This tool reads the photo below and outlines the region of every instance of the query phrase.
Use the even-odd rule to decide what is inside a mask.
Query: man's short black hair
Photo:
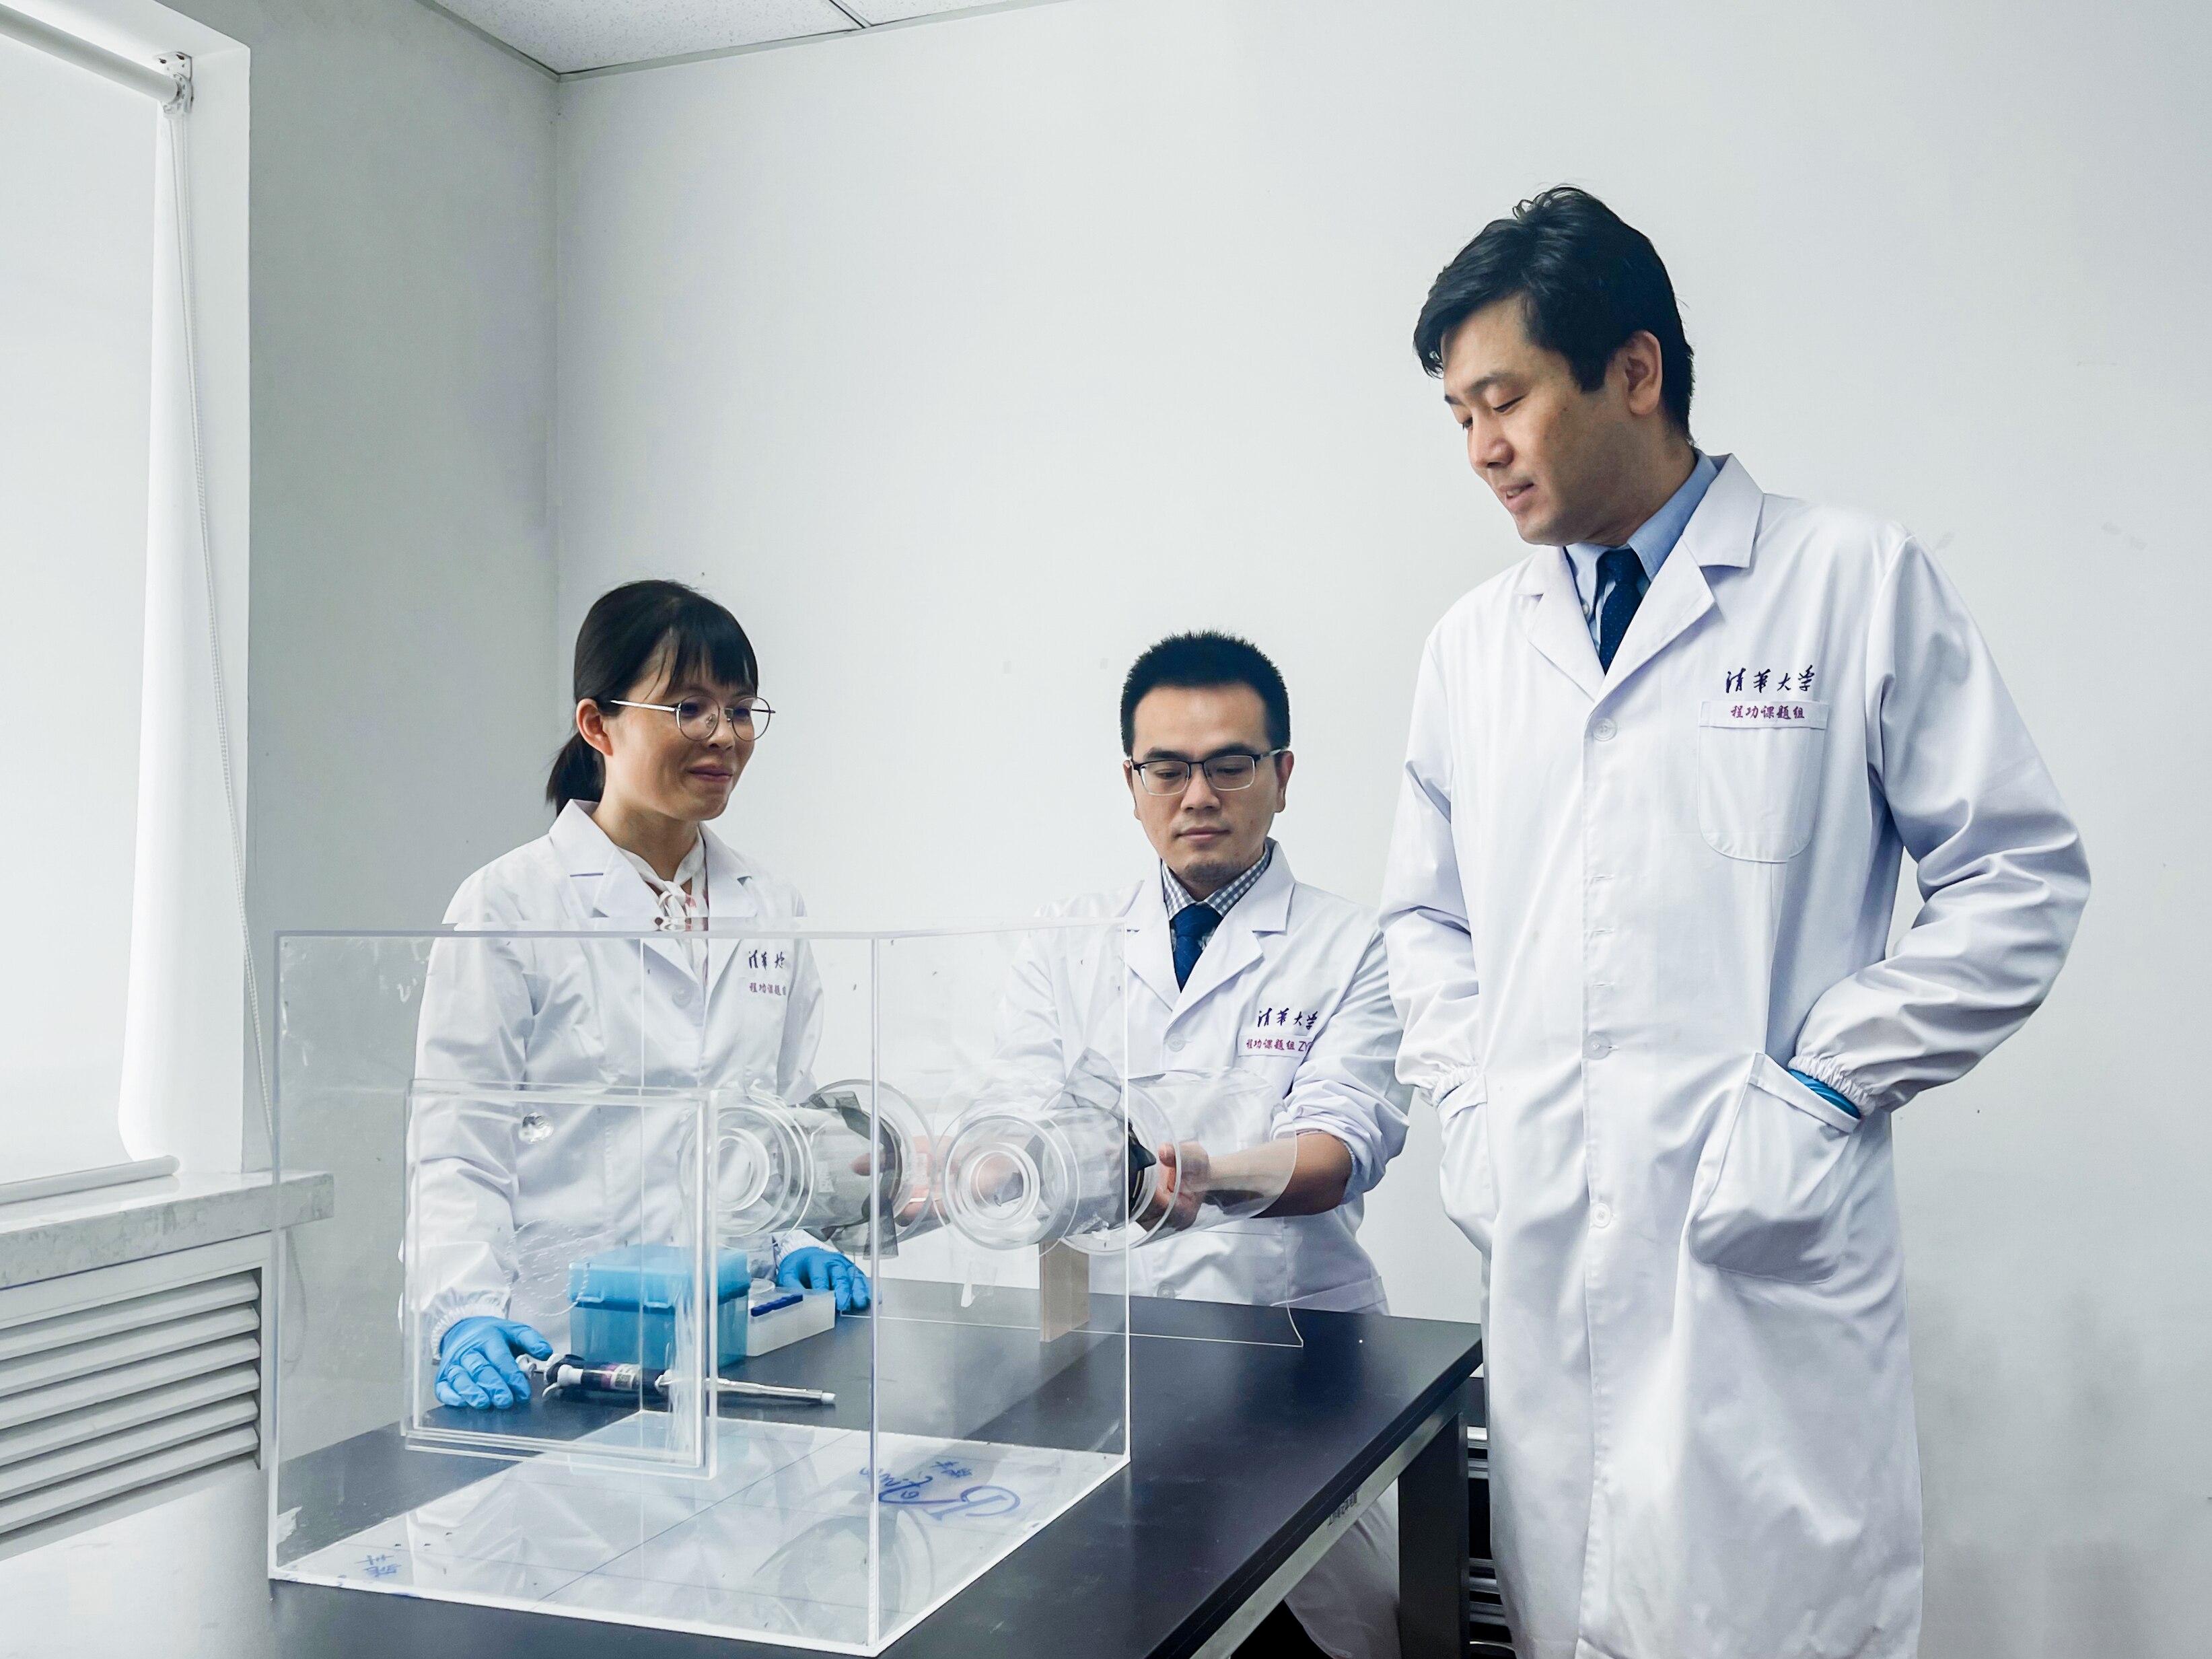
[[[1686,436],[1693,376],[1692,358],[1670,278],[1652,243],[1590,193],[1562,185],[1517,204],[1511,217],[1490,222],[1438,275],[1422,308],[1413,338],[1417,356],[1430,375],[1442,375],[1445,347],[1462,322],[1498,301],[1519,295],[1530,342],[1566,357],[1583,391],[1596,390],[1618,349],[1638,331],[1650,331],[1661,346],[1663,403]]]
[[[1199,689],[1241,684],[1251,688],[1261,700],[1266,714],[1267,742],[1270,749],[1288,749],[1291,738],[1289,700],[1285,682],[1273,662],[1249,641],[1217,632],[1205,631],[1171,635],[1148,648],[1136,660],[1125,679],[1120,706],[1121,732],[1125,755],[1133,755],[1133,721],[1137,706],[1148,693],[1159,687]]]

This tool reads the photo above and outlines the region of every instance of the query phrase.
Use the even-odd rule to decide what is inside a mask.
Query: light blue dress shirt
[[[1626,544],[1637,553],[1648,580],[1654,580],[1720,469],[1711,458],[1698,451],[1691,475],[1656,513],[1633,533]],[[1611,548],[1607,544],[1585,543],[1569,545],[1565,550],[1594,647],[1599,638],[1602,593],[1597,590],[1599,559]]]

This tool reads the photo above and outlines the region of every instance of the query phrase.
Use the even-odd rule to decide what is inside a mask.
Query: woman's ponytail
[[[558,815],[572,801],[598,802],[604,793],[605,776],[603,757],[586,742],[580,733],[572,733],[556,757],[546,785],[546,796]]]

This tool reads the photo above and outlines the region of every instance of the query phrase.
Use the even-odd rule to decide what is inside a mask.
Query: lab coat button
[[[1591,1210],[1590,1219],[1593,1228],[1601,1230],[1608,1226],[1612,1218],[1612,1212],[1607,1206],[1601,1202],[1595,1205]]]
[[[1168,1039],[1164,1046],[1170,1052],[1180,1052],[1185,1048],[1185,1040],[1180,1036]]]
[[[1597,740],[1602,742],[1610,740],[1616,735],[1618,728],[1610,718],[1598,720],[1591,728],[1592,736]]]
[[[1588,1039],[1585,1047],[1586,1054],[1592,1059],[1601,1059],[1608,1054],[1612,1046],[1608,1041],[1601,1036],[1593,1036]]]

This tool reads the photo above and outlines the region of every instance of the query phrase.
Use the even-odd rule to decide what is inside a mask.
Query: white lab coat
[[[1445,1206],[1489,1261],[1486,1346],[1496,1546],[1507,1611],[1522,1655],[1562,1659],[1902,1659],[1917,1646],[1922,1557],[1920,1496],[1889,1113],[1972,1066],[2041,1002],[2065,956],[2088,884],[2081,842],[1961,600],[1927,553],[1899,526],[1762,493],[1730,459],[1650,586],[1608,674],[1601,672],[1562,552],[1545,549],[1466,597],[1431,633],[1422,659],[1382,912],[1395,994],[1407,1024],[1401,1076],[1431,1092],[1443,1121]],[[1915,857],[1923,905],[1893,950],[1888,939],[1902,852]],[[1821,1079],[1862,1108],[1855,1119],[1787,1076],[1791,1066]]]
[[[691,967],[680,933],[648,939],[453,938],[434,945],[418,1028],[416,1077],[426,1083],[564,1085],[617,1089],[763,1086],[793,1102],[806,1096],[821,1024],[822,987],[805,940],[745,939],[747,918],[795,918],[805,913],[796,889],[733,851],[704,827],[708,912],[706,986]],[[472,1108],[465,1096],[417,1109],[411,1134],[416,1249],[409,1285],[431,1349],[458,1318],[482,1314],[528,1320],[562,1346],[568,1258],[606,1238],[678,1237],[688,1131],[679,1114],[613,1106],[580,1111],[548,1108],[545,1139],[523,1140],[513,1109]],[[659,913],[651,889],[580,804],[569,804],[547,835],[483,866],[460,886],[445,920],[459,929],[653,933]],[[793,1232],[774,1241],[779,1252],[812,1240]]]
[[[1126,1036],[1129,1074],[1249,1069],[1270,1079],[1281,1093],[1274,1134],[1324,1130],[1345,1144],[1354,1164],[1345,1202],[1325,1214],[1231,1222],[1146,1243],[1130,1253],[1130,1289],[1136,1294],[1339,1310],[1387,1311],[1381,1279],[1356,1239],[1363,1199],[1404,1145],[1410,1091],[1395,1076],[1401,1026],[1389,994],[1384,947],[1370,912],[1295,879],[1279,847],[1267,870],[1223,919],[1182,988],[1174,978],[1172,940],[1157,867],[1133,887],[1056,906],[1060,916],[1125,917],[1125,972],[1115,984],[1099,984],[1100,957],[1083,935],[1041,931],[1018,958],[1001,1011],[999,1057],[1065,1072],[1086,1047],[1115,1054]],[[1397,1541],[1395,1504],[1387,1499],[1369,1510],[1285,1599],[1317,1644],[1338,1659],[1396,1659],[1396,1632]]]
[[[1229,1222],[1147,1243],[1131,1253],[1131,1289],[1135,1294],[1344,1310],[1384,1310],[1383,1286],[1356,1237],[1363,1198],[1404,1144],[1409,1091],[1395,1076],[1400,1025],[1389,991],[1384,949],[1370,912],[1295,879],[1279,847],[1265,872],[1220,922],[1183,987],[1176,986],[1168,920],[1157,870],[1133,887],[1056,906],[1055,916],[1125,918],[1126,987],[1097,986],[1099,958],[1080,931],[1039,930],[1019,958],[1001,1007],[998,1057],[1065,1073],[1086,1046],[1113,1054],[1126,1036],[1129,1075],[1247,1069],[1270,1079],[1282,1097],[1273,1134],[1324,1130],[1346,1145],[1354,1165],[1345,1203],[1321,1215]]]

